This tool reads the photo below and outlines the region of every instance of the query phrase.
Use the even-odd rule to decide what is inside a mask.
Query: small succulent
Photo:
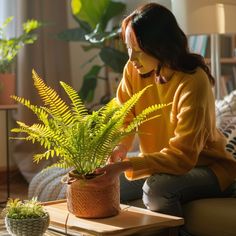
[[[37,218],[46,216],[48,214],[44,208],[37,199],[38,198],[33,198],[30,200],[21,201],[20,199],[12,199],[10,198],[7,203],[5,208],[4,208],[2,212],[3,216],[5,216],[12,219],[22,219]]]

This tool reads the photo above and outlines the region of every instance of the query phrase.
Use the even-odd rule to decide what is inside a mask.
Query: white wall
[[[16,9],[15,4],[16,6],[16,0],[0,0],[0,25],[2,25],[2,24],[7,18],[11,16],[15,16],[16,14]],[[13,18],[13,20],[8,26],[5,31],[8,36],[10,37],[14,37],[16,32],[16,22]]]
[[[6,111],[2,110],[0,110],[0,171],[6,171],[6,123]],[[15,13],[16,7],[15,9],[16,0],[0,0],[0,26],[8,17],[16,15]],[[13,18],[13,20],[8,26],[5,31],[8,37],[14,37],[15,35],[16,28],[15,27],[15,21]],[[15,165],[13,164],[15,163],[11,161],[11,166]]]
[[[122,2],[126,4],[126,10],[125,15],[129,14],[130,13],[134,10],[139,6],[144,4],[147,3],[155,2],[160,4],[168,8],[169,9],[171,9],[171,0],[115,0],[121,2]]]

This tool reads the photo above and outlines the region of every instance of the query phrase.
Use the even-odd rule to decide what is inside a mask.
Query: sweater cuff
[[[124,161],[128,161],[131,162],[132,166],[132,170],[129,170],[125,171],[125,175],[128,180],[133,180],[142,178],[146,177],[150,175],[150,169],[147,162],[146,161],[144,157],[132,157],[124,159]]]

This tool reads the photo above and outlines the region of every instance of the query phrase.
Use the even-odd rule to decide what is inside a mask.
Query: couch
[[[184,206],[185,225],[189,233],[195,236],[236,236],[236,180],[235,183],[235,195],[231,198],[219,198],[205,199],[197,200],[190,202]],[[226,148],[236,159],[236,91],[233,91],[227,96],[223,99],[219,101],[216,101],[216,109],[217,125],[227,138],[227,143]]]

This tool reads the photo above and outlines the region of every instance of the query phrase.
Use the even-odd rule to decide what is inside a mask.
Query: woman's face
[[[128,25],[125,32],[125,41],[127,48],[130,61],[132,62],[134,66],[137,70],[139,74],[145,74],[157,69],[157,68],[159,61],[155,58],[149,55],[143,51],[142,50],[139,46],[133,30],[130,23]]]

